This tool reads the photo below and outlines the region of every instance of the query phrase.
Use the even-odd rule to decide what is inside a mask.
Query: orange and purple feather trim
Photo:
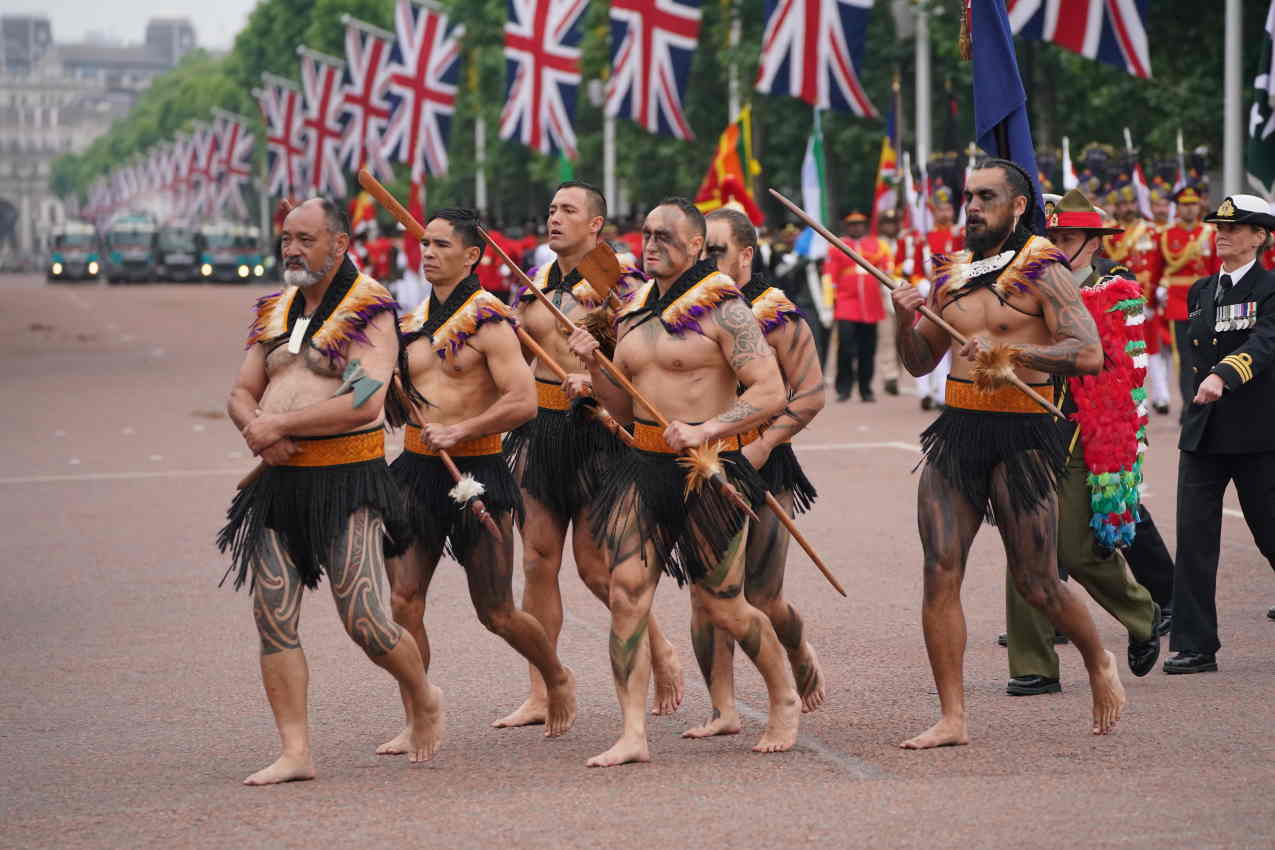
[[[774,287],[767,287],[752,303],[752,310],[766,335],[789,322],[795,321],[803,316],[802,312],[782,291]]]
[[[516,322],[510,309],[491,293],[480,289],[462,304],[451,317],[447,318],[431,337],[432,346],[439,359],[445,359],[449,354],[453,356],[459,352],[469,338],[474,337],[485,323],[505,321],[512,325]],[[420,331],[428,321],[430,299],[426,298],[415,310],[400,319],[400,332],[405,335]]]

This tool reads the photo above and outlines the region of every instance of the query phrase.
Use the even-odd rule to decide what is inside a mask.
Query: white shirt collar
[[[1231,279],[1233,285],[1238,284],[1257,261],[1256,255],[1254,259],[1232,272],[1228,272],[1223,268],[1219,268],[1219,288],[1221,284],[1220,278],[1223,274],[1228,275]]]

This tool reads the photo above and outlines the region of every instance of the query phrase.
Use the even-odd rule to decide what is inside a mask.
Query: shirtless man
[[[588,405],[572,402],[573,398],[589,399],[592,392],[586,367],[568,350],[565,337],[551,312],[530,292],[521,293],[517,310],[520,323],[559,365],[573,373],[564,387],[548,364],[536,362],[534,368],[539,409],[535,418],[507,435],[504,450],[521,485],[527,517],[522,527],[524,583],[523,610],[535,616],[556,648],[564,615],[558,579],[568,527],[578,572],[586,585],[605,604],[609,603],[610,566],[589,530],[588,509],[599,482],[625,446],[590,415]],[[548,244],[558,258],[538,271],[533,284],[547,292],[555,305],[573,321],[582,321],[591,311],[608,308],[575,267],[595,246],[606,219],[606,201],[595,187],[577,181],[560,184],[549,206]],[[671,714],[680,706],[684,684],[677,654],[652,617],[650,622],[652,661],[655,684],[654,714]],[[521,707],[492,725],[509,727],[544,723],[547,704],[544,682],[531,666],[531,693]],[[636,271],[621,278],[620,285],[630,290],[643,281]],[[615,304],[627,293],[618,291]]]
[[[430,297],[399,322],[406,357],[398,375],[414,404],[416,419],[407,425],[403,452],[390,467],[404,494],[415,540],[405,554],[388,563],[394,619],[414,634],[427,665],[430,653],[423,618],[428,587],[445,548],[465,568],[472,602],[482,625],[507,641],[535,667],[547,683],[546,737],[562,736],[574,722],[576,707],[574,677],[561,662],[539,621],[512,605],[512,582],[514,519],[521,523],[523,510],[518,487],[501,453],[501,434],[528,421],[536,412],[534,383],[513,328],[512,311],[479,286],[474,271],[484,250],[476,212],[444,208],[429,219],[421,245],[423,270],[433,287]],[[460,508],[449,494],[455,484],[439,455],[445,449],[461,471],[483,485],[482,501],[503,532],[498,542],[467,508]],[[377,750],[382,754],[402,753],[409,735],[407,730]],[[411,693],[403,691],[405,709],[412,714]]]
[[[1042,611],[1080,650],[1089,676],[1093,698],[1092,733],[1105,735],[1116,725],[1126,701],[1113,654],[1103,649],[1086,606],[1057,578],[1057,479],[1066,465],[1065,447],[1050,416],[1017,389],[997,377],[996,354],[1020,377],[1047,398],[1052,397],[1052,375],[1097,374],[1103,363],[1098,332],[1060,252],[1045,239],[1030,235],[1023,218],[1035,201],[1030,180],[1013,162],[990,160],[970,174],[965,189],[968,252],[936,259],[931,307],[970,341],[959,348],[946,332],[916,312],[924,299],[913,286],[895,289],[898,355],[914,377],[931,371],[948,348],[954,353],[944,412],[921,437],[926,461],[918,489],[919,528],[924,552],[923,632],[940,699],[941,718],[932,728],[900,744],[910,750],[969,743],[964,700],[962,666],[967,633],[959,594],[969,549],[982,521],[994,519],[1001,535],[1014,584],[1027,602]]]
[[[808,509],[817,494],[798,463],[790,441],[825,405],[825,386],[812,335],[799,310],[782,292],[751,272],[758,234],[746,215],[735,209],[717,209],[707,216],[707,256],[739,285],[778,361],[787,389],[788,405],[742,452],[789,514]],[[783,580],[790,536],[772,511],[763,511],[749,532],[746,546],[745,598],[768,616],[788,656],[803,703],[803,713],[817,709],[825,701],[824,682],[815,650],[804,638],[804,623],[796,610],[783,596]],[[691,629],[693,646],[712,699],[713,711],[709,721],[682,733],[687,739],[739,733],[741,724],[734,698],[733,660],[734,640],[710,623],[702,606],[693,603]]]
[[[569,338],[570,349],[588,365],[596,397],[622,421],[632,421],[637,450],[623,454],[601,487],[593,506],[592,529],[611,557],[611,665],[624,718],[623,734],[611,749],[587,761],[590,767],[649,761],[645,704],[650,669],[649,612],[661,571],[690,584],[692,597],[713,623],[739,642],[763,675],[770,697],[770,720],[754,751],[772,752],[790,749],[796,740],[801,704],[783,649],[768,618],[742,595],[748,518],[710,482],[701,480],[684,495],[688,473],[678,461],[679,451],[721,442],[720,469],[745,499],[760,505],[764,483],[739,452],[743,436],[781,412],[785,399],[782,375],[754,316],[732,281],[711,260],[699,261],[706,236],[703,216],[690,201],[671,197],[647,215],[643,230],[644,268],[654,278],[627,302],[616,322],[615,366],[671,421],[666,429],[653,424],[654,412],[635,402],[599,368],[595,355],[599,344],[587,330],[579,329]]]
[[[440,691],[427,682],[416,643],[390,617],[384,557],[407,532],[397,493],[384,462],[383,405],[398,351],[393,299],[379,283],[357,272],[347,256],[349,224],[340,206],[316,197],[291,210],[283,224],[281,246],[286,290],[261,300],[227,410],[251,450],[265,465],[263,472],[237,494],[218,542],[223,552],[231,548],[237,568],[236,588],[251,576],[254,613],[261,643],[261,674],[282,741],[282,754],[276,762],[244,780],[249,786],[315,778],[307,718],[308,666],[297,635],[302,588],[314,588],[326,572],[343,626],[372,661],[394,675],[412,705],[402,743],[412,762],[429,760],[439,745],[442,724]],[[351,393],[336,395],[347,365],[360,364],[365,377],[355,381]],[[323,521],[313,523],[318,503]]]

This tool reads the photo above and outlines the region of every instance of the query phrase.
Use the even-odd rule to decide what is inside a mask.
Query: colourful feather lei
[[[1144,302],[1137,282],[1121,277],[1110,277],[1094,286],[1081,288],[1082,298],[1096,321],[1105,357],[1104,369],[1098,375],[1069,378],[1069,385],[1079,410],[1070,417],[1078,424],[1083,444],[1092,513],[1091,526],[1099,543],[1112,549],[1128,546],[1134,539],[1148,420],[1144,384],[1147,362],[1142,326]]]

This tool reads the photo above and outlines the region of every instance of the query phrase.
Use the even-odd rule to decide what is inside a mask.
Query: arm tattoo
[[[896,328],[896,347],[899,358],[908,372],[914,376],[924,375],[933,371],[941,358],[942,352],[936,357],[927,339],[913,325],[905,328]]]
[[[761,411],[757,408],[745,402],[741,399],[737,399],[730,408],[718,417],[718,421],[725,423],[736,423],[746,421],[758,415]]]
[[[752,311],[742,299],[732,298],[718,305],[716,312],[717,324],[732,338],[733,344],[729,364],[736,372],[746,364],[756,359],[773,355],[773,351],[765,339],[760,326]]]
[[[1017,345],[1016,362],[1029,368],[1060,375],[1078,375],[1081,371],[1077,366],[1079,356],[1084,349],[1100,344],[1096,326],[1079,293],[1077,286],[1060,266],[1054,265],[1043,275],[1037,286],[1046,305],[1055,317],[1054,335],[1058,342],[1049,346],[1029,345]]]

